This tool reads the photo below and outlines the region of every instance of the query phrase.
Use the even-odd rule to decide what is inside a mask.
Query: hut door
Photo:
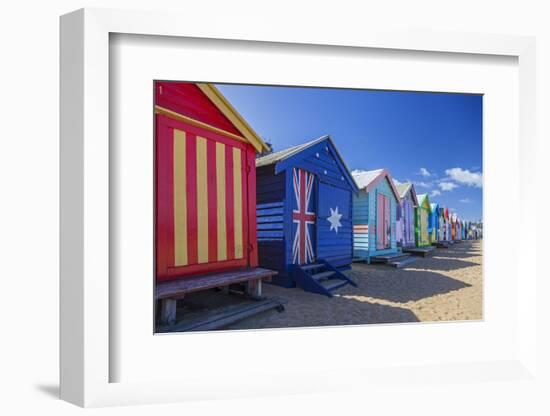
[[[294,197],[292,200],[292,259],[292,264],[306,264],[316,262],[316,237],[315,228],[317,214],[316,211],[316,191],[317,187],[315,175],[302,169],[293,168],[293,189]]]
[[[411,211],[412,213],[412,205],[409,199],[405,199],[403,204],[404,210],[403,208],[404,224],[404,240],[406,245],[410,245],[413,238],[411,230],[412,230],[411,224],[412,218]]]
[[[385,249],[390,248],[391,231],[390,222],[390,201],[388,197],[384,195],[379,193],[377,196],[377,216],[376,220],[377,232],[377,249]]]
[[[247,195],[248,181],[246,147],[241,143],[211,132],[162,116],[157,116],[157,185],[156,189],[157,207],[157,279],[162,280],[246,266],[249,260],[248,245],[248,224]]]
[[[414,216],[414,207],[411,201],[408,201],[408,219],[409,217],[408,224],[408,242],[411,246],[415,244],[415,237]]]
[[[351,215],[352,195],[350,190],[319,180],[318,186],[317,219],[317,257],[330,262],[334,265],[338,266],[352,257],[352,232]]]
[[[428,214],[425,209],[422,207],[420,209],[420,219],[419,223],[420,229],[420,240],[421,244],[428,244]]]

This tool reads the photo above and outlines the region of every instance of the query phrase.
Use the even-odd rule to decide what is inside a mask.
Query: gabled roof
[[[247,122],[229,102],[217,88],[213,84],[207,83],[197,83],[197,85],[201,90],[219,109],[234,125],[241,133],[245,139],[246,139],[255,147],[258,152],[268,150],[269,148],[266,144]]]
[[[376,169],[378,170],[365,171],[355,170],[351,172],[359,188],[363,189],[374,183],[378,179],[383,177],[384,169]],[[395,188],[395,183],[394,186]]]
[[[402,199],[405,196],[412,184],[410,183],[399,183],[395,182],[396,189],[397,189]]]
[[[164,81],[156,81],[157,88],[155,103],[155,112],[195,126],[226,135],[235,139],[251,144],[258,153],[270,149],[267,145],[213,84]]]
[[[418,206],[418,201],[415,189],[413,183],[409,182],[405,183],[403,183],[395,184],[396,188],[400,195],[401,199],[405,198],[406,194],[410,191],[411,191],[412,199],[413,197],[414,206]]]
[[[372,191],[381,180],[387,179],[391,189],[394,194],[395,198],[400,202],[401,197],[388,170],[386,169],[376,169],[378,170],[364,171],[360,171],[356,170],[352,172],[353,177],[359,189],[366,190],[364,191],[368,192]]]
[[[286,159],[324,140],[330,137],[328,136],[323,136],[318,139],[295,146],[279,151],[268,154],[264,156],[258,157],[256,160],[256,167],[260,167],[270,165]]]
[[[287,168],[295,162],[297,158],[302,158],[305,151],[323,143],[331,149],[335,159],[346,180],[356,193],[359,190],[342,157],[335,145],[332,139],[329,135],[324,135],[318,139],[295,146],[276,152],[272,153],[256,158],[256,168],[275,164],[275,174]]]
[[[418,198],[419,206],[425,205],[423,204],[426,202],[431,212],[431,207],[428,194],[426,192],[425,194],[421,194],[417,196]]]

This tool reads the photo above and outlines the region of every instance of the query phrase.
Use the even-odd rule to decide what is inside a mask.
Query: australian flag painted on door
[[[273,279],[273,283],[292,288],[294,284],[289,272],[293,265],[301,265],[313,263],[323,260],[338,268],[348,267],[352,263],[353,244],[352,215],[352,195],[358,191],[355,183],[333,142],[329,136],[324,136],[316,140],[260,157],[256,159],[257,186],[256,190],[257,208],[259,265],[277,270],[279,274]]]
[[[316,207],[314,194],[315,188],[315,175],[302,169],[293,168],[293,184],[294,196],[292,218],[293,222],[292,231],[293,238],[292,249],[292,264],[306,264],[314,262],[316,256],[314,251],[315,241]]]

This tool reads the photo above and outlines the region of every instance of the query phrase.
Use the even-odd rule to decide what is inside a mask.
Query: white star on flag
[[[330,210],[331,214],[327,219],[330,223],[331,224],[329,232],[330,231],[334,229],[336,233],[338,232],[338,228],[342,226],[340,220],[343,215],[338,212],[338,205],[334,211],[331,207]]]

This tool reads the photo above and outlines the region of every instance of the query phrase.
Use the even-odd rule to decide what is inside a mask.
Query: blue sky
[[[218,85],[219,89],[262,138],[272,143],[275,151],[309,141],[326,134],[330,134],[350,169],[368,170],[386,167],[399,182],[412,181],[418,193],[429,193],[432,202],[439,202],[456,211],[460,217],[466,220],[478,220],[482,218],[482,97],[477,95],[310,88],[232,85]]]

